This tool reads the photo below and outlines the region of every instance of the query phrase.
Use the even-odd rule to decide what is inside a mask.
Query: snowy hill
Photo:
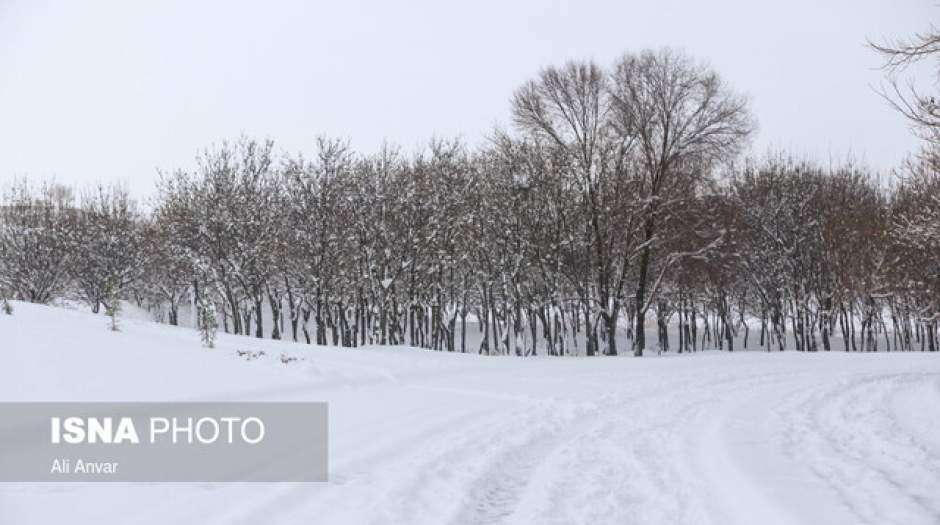
[[[940,360],[937,355],[914,353],[882,354],[720,353],[644,358],[538,358],[482,357],[397,348],[338,349],[220,335],[217,349],[202,349],[196,331],[135,320],[124,320],[120,332],[110,332],[103,316],[14,302],[15,316],[0,316],[0,401],[260,400],[314,400],[330,402],[330,482],[319,484],[0,484],[0,523],[491,523],[938,523],[940,512]]]

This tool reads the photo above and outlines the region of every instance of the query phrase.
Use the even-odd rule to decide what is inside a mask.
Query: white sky
[[[513,90],[543,66],[588,56],[607,66],[622,52],[670,45],[709,62],[735,88],[750,95],[760,128],[754,148],[782,147],[823,160],[851,153],[878,169],[889,170],[918,145],[905,123],[871,88],[882,81],[878,58],[866,46],[866,38],[906,36],[927,29],[940,9],[928,0],[669,1],[408,1],[261,2],[207,1],[85,1],[0,0],[0,184],[5,185],[15,177],[48,178],[71,184],[125,181],[137,195],[151,194],[157,168],[192,167],[196,152],[215,142],[243,134],[274,138],[281,149],[311,152],[316,134],[348,137],[359,150],[372,151],[385,139],[411,149],[432,136],[459,136],[477,144],[496,123],[509,123],[509,99]]]

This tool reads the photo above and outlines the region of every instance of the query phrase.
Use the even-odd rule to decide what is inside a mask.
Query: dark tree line
[[[190,312],[197,324],[239,334],[350,347],[371,344],[409,345],[447,351],[526,355],[618,354],[618,340],[629,340],[636,356],[647,350],[646,325],[656,326],[658,350],[693,351],[708,347],[819,350],[936,350],[940,309],[940,166],[930,154],[910,163],[900,183],[888,188],[865,168],[848,163],[829,167],[779,154],[758,161],[737,159],[755,126],[745,98],[731,90],[709,67],[669,50],[625,55],[608,70],[588,61],[545,69],[512,96],[513,130],[494,132],[486,146],[471,149],[458,141],[434,140],[417,153],[386,147],[374,154],[357,154],[345,141],[319,138],[312,156],[276,153],[273,142],[244,138],[204,150],[195,169],[162,174],[155,203],[144,211],[119,187],[103,187],[77,196],[61,186],[17,184],[0,202],[0,296],[42,303],[65,297],[83,300],[94,311],[126,299],[148,308],[169,324],[180,324],[182,312]],[[678,341],[670,341],[670,326],[678,326]]]

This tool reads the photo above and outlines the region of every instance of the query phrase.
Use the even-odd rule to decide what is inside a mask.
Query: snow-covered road
[[[492,358],[384,348],[349,350],[318,348],[238,337],[221,337],[219,349],[203,350],[194,332],[128,320],[120,333],[107,332],[103,318],[18,303],[15,317],[0,317],[0,400],[322,400],[330,402],[330,483],[311,484],[0,484],[0,523],[425,523],[430,524],[547,523],[809,523],[940,524],[940,354],[877,354],[721,353],[645,358]],[[236,355],[238,350],[266,353],[252,362]],[[298,356],[300,360],[283,365],[280,355]]]

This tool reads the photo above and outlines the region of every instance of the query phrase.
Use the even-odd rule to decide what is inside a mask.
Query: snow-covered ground
[[[335,349],[220,335],[218,349],[202,349],[196,331],[126,319],[120,333],[109,332],[105,317],[15,302],[15,316],[0,316],[0,401],[275,400],[321,400],[330,402],[330,482],[317,484],[0,484],[0,523],[174,523],[428,523],[547,523],[821,523],[940,524],[940,354],[888,354],[717,352],[642,358],[481,357],[396,348]],[[251,360],[238,352],[265,353]],[[283,364],[281,356],[300,358]]]

